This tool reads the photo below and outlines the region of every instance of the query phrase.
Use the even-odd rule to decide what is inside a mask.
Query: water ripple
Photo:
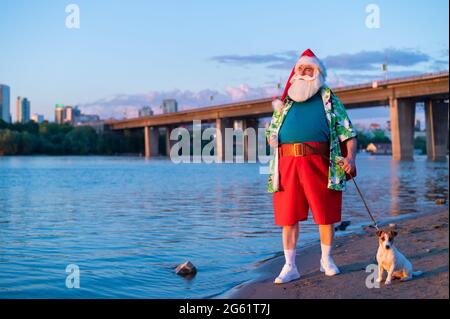
[[[167,160],[153,159],[149,161],[134,157],[71,157],[30,156],[26,157],[0,157],[0,298],[202,298],[216,296],[236,285],[252,278],[252,270],[262,261],[271,258],[282,250],[280,229],[273,224],[272,195],[266,192],[267,175],[260,175],[258,164],[225,164],[219,165],[193,164],[174,164]],[[436,198],[448,198],[448,163],[429,163],[424,157],[418,157],[415,162],[395,163],[388,157],[362,157],[358,158],[358,183],[376,218],[421,211],[434,206]],[[349,183],[344,195],[343,218],[356,223],[369,220],[353,184]],[[174,266],[189,259],[198,267],[199,273],[190,280],[174,275]],[[80,289],[66,289],[66,266],[70,264],[77,264],[80,270]],[[317,227],[311,220],[302,224],[300,246],[317,237]]]

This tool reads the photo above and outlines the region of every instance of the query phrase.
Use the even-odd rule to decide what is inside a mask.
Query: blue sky
[[[367,82],[384,77],[379,66],[386,58],[389,66],[389,78],[448,69],[449,43],[449,30],[448,1],[439,0],[427,1],[361,1],[357,0],[287,1],[186,1],[50,0],[0,0],[0,83],[11,86],[11,114],[15,117],[15,99],[18,95],[28,97],[31,101],[32,113],[39,113],[52,120],[55,103],[79,105],[84,112],[119,117],[126,111],[127,116],[133,116],[139,107],[147,105],[157,108],[164,97],[176,97],[182,109],[238,100],[270,96],[276,93],[276,83],[281,81],[283,85],[299,53],[309,47],[326,63],[329,75],[328,81],[332,86]],[[68,29],[65,25],[67,14],[64,9],[72,2],[80,7],[80,29]],[[371,29],[366,27],[366,6],[372,3],[380,8],[380,28]],[[215,97],[213,103],[208,99],[211,94]]]

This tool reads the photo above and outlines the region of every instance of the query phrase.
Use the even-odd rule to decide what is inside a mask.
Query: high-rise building
[[[56,104],[55,107],[55,122],[58,124],[63,124],[64,120],[64,105],[62,104]]]
[[[65,106],[64,109],[64,118],[63,122],[66,123],[73,124],[74,121],[73,110],[72,106]]]
[[[72,125],[73,125],[77,122],[79,117],[81,116],[81,112],[78,108],[77,106],[73,107],[69,105],[64,106],[61,104],[56,104],[61,108],[62,106],[63,110],[62,116],[63,118],[62,123],[68,123]],[[58,113],[60,112],[59,110]]]
[[[78,119],[81,115],[82,114],[80,109],[78,109],[78,106],[76,106],[72,109],[73,119],[72,124],[76,123]]]
[[[22,110],[22,100],[20,96],[18,98],[17,96],[16,107],[16,122],[22,123],[22,114],[21,116]]]
[[[152,109],[148,106],[146,106],[142,107],[139,111],[139,117],[150,116],[152,116],[154,114]]]
[[[177,112],[178,110],[178,104],[176,100],[174,99],[164,99],[162,105],[162,110],[163,114],[168,113]]]
[[[76,126],[81,125],[85,123],[94,123],[100,121],[100,116],[93,114],[83,114],[80,109],[79,110],[77,105],[73,107],[68,105],[66,106],[63,104],[55,104],[55,123],[62,124],[67,123]]]
[[[40,124],[42,123],[44,119],[43,115],[37,114],[35,113],[31,115],[31,120],[35,122],[36,123]]]
[[[0,119],[1,119],[6,122],[10,123],[11,122],[10,111],[10,90],[9,86],[1,84],[0,85]]]
[[[81,115],[81,110],[77,108],[79,107],[77,106],[76,105],[73,109],[73,115],[75,119],[76,117]]]
[[[18,96],[16,104],[16,122],[21,123],[26,123],[31,120],[30,119],[30,102],[27,98]]]

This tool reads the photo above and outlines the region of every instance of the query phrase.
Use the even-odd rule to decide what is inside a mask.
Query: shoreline
[[[318,265],[320,257],[320,243],[316,241],[297,250],[296,263],[301,274],[301,279],[286,284],[278,285],[273,284],[273,280],[278,274],[284,263],[284,256],[277,253],[274,257],[260,262],[256,270],[256,278],[245,282],[230,289],[218,298],[233,299],[330,299],[341,298],[364,299],[387,298],[391,299],[442,298],[449,299],[449,281],[448,277],[449,263],[448,255],[449,241],[448,219],[449,211],[447,204],[429,210],[425,212],[389,217],[379,222],[380,228],[385,229],[391,223],[396,223],[396,229],[399,233],[395,243],[397,248],[411,261],[415,270],[422,270],[425,274],[408,282],[401,282],[395,279],[390,286],[385,286],[383,281],[379,287],[370,289],[366,287],[366,278],[371,274],[365,270],[369,264],[377,264],[375,256],[378,244],[374,228],[368,227],[371,223],[360,224],[358,229],[336,233],[333,251],[333,256],[342,273],[332,277],[328,277],[319,272]]]

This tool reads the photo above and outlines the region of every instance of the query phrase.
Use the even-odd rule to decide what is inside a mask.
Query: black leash
[[[355,180],[351,174],[349,174],[360,196],[363,202],[368,213],[374,224],[374,227],[377,229],[375,230],[379,230],[377,223],[372,214],[361,192]],[[341,165],[343,164],[338,164]],[[341,161],[340,163],[342,163]]]

